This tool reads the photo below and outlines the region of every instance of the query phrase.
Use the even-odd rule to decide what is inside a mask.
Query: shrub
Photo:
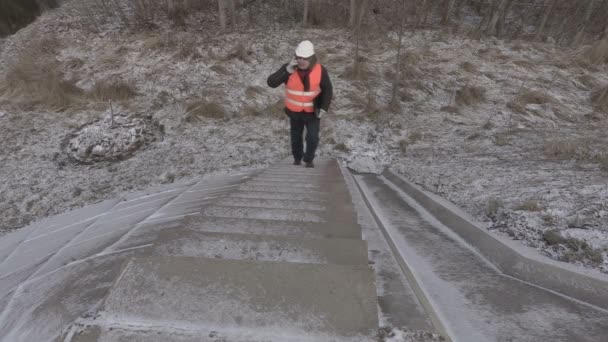
[[[608,86],[605,86],[605,87],[598,89],[592,93],[591,97],[591,101],[594,107],[595,108],[603,112],[607,112],[608,114]]]
[[[415,144],[418,140],[422,139],[423,135],[422,133],[418,132],[414,132],[409,135],[409,143],[411,144]]]
[[[78,101],[83,92],[76,85],[76,81],[65,79],[59,63],[55,56],[61,45],[57,39],[43,39],[35,41],[22,51],[17,61],[8,67],[3,84],[0,85],[0,94],[16,105],[25,109],[31,109],[37,106],[43,106],[54,109],[66,109]]]
[[[548,230],[543,233],[543,238],[545,242],[549,245],[555,245],[563,243],[565,240],[561,235],[558,230]]]
[[[343,153],[347,153],[351,150],[343,143],[338,143],[334,145],[334,149],[338,151],[345,152]]]
[[[191,123],[203,121],[204,118],[220,119],[225,118],[227,114],[223,107],[216,103],[204,100],[198,100],[191,103],[187,105],[186,110],[186,114],[185,122]]]
[[[534,200],[530,199],[522,203],[515,208],[515,210],[528,211],[533,212],[537,212],[542,210],[542,208],[538,202]]]
[[[403,155],[404,154],[405,156],[408,146],[409,146],[409,142],[406,140],[400,140],[399,143],[399,147]]]
[[[472,63],[467,61],[462,63],[461,62],[460,66],[462,69],[470,73],[472,73],[474,74],[478,72],[478,70],[476,66]]]
[[[122,80],[118,78],[111,78],[97,81],[89,92],[89,96],[90,96],[97,101],[125,101],[137,96],[137,91],[133,82]]]
[[[555,103],[556,101],[553,97],[543,92],[536,90],[527,90],[518,95],[514,101],[508,103],[508,107],[516,111],[516,112],[525,113],[525,109],[526,105],[531,104],[536,104]]]
[[[457,91],[456,96],[456,103],[459,105],[464,105],[469,106],[477,104],[485,100],[485,89],[475,86],[471,86],[467,84],[461,89]]]
[[[577,143],[573,140],[561,139],[552,139],[544,142],[544,155],[550,158],[565,159],[570,159],[574,157],[576,152],[577,147]]]
[[[486,216],[490,217],[491,218],[495,218],[498,213],[498,212],[504,205],[502,201],[496,198],[490,198],[487,204],[486,211]]]

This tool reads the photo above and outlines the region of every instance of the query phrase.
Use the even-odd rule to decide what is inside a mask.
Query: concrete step
[[[184,226],[190,229],[210,232],[229,233],[237,233],[261,235],[290,236],[297,236],[313,238],[336,238],[361,239],[361,230],[359,225],[355,224],[339,224],[273,220],[253,219],[224,217],[202,216],[190,216],[183,221]]]
[[[246,183],[238,188],[238,190],[243,191],[259,191],[264,192],[287,193],[293,193],[316,194],[320,196],[326,196],[329,194],[324,191],[319,191],[318,189],[302,188],[297,188],[289,186],[283,185],[250,185]]]
[[[362,240],[333,238],[312,238],[292,236],[275,236],[234,233],[224,233],[197,231],[188,228],[156,225],[138,231],[136,235],[130,237],[130,244],[122,247],[129,248],[153,243],[153,248],[148,249],[155,255],[202,257],[207,258],[241,260],[274,261],[304,263],[326,263],[346,265],[368,265],[367,244]]]
[[[319,189],[320,187],[319,185],[308,182],[300,182],[292,180],[291,181],[275,180],[265,180],[253,179],[246,183],[252,186],[283,186],[297,188],[302,188]]]
[[[318,212],[312,211],[288,209],[256,208],[258,207],[229,206],[211,205],[204,208],[200,213],[206,216],[253,219],[275,220],[292,221],[315,222],[324,222],[325,220],[320,216]]]
[[[181,257],[148,257],[132,259],[111,291],[104,304],[105,316],[129,326],[129,322],[155,322],[175,324],[196,328],[239,329],[250,331],[290,331],[295,336],[312,332],[338,336],[371,335],[378,327],[377,306],[373,271],[367,266],[350,266],[326,264],[307,264],[272,262],[259,262]]]
[[[328,200],[325,198],[320,198],[317,194],[287,193],[266,192],[262,191],[239,191],[232,192],[228,197],[233,198],[245,198],[262,199],[285,200],[292,200],[313,201],[319,203],[325,202]]]
[[[294,209],[316,211],[324,210],[323,203],[318,203],[315,201],[294,200],[280,199],[270,199],[248,198],[239,198],[230,196],[216,201],[215,204],[225,206],[241,206],[265,208],[290,209]]]

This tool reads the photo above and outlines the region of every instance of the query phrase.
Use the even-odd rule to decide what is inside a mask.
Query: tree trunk
[[[219,15],[220,25],[221,29],[225,31],[226,29],[226,13],[224,0],[218,0],[218,5]]]
[[[585,31],[587,27],[587,23],[589,22],[595,2],[595,0],[587,0],[588,2],[584,17],[575,38],[575,45],[577,45],[581,42],[584,32]]]
[[[305,26],[308,22],[309,10],[310,3],[310,0],[304,0],[304,10],[303,19],[303,23]]]
[[[442,25],[447,25],[449,22],[450,17],[456,0],[446,0],[445,4],[446,6],[442,20]]]
[[[358,77],[360,73],[359,50],[361,39],[361,27],[367,7],[368,0],[362,0],[359,10],[358,16],[356,24],[356,44],[354,61],[353,72],[355,78],[359,78]]]
[[[545,12],[542,18],[537,34],[535,38],[537,41],[541,39],[546,25],[546,23],[552,12],[556,4],[557,0],[546,0],[545,3],[544,8],[545,6]]]
[[[353,27],[355,26],[356,14],[357,4],[357,0],[350,0],[350,8],[349,15],[350,13],[349,22],[349,27]]]
[[[422,3],[422,11],[421,15],[422,19],[422,25],[426,25],[431,6],[428,1],[429,0],[423,0]]]
[[[503,11],[503,12],[499,19],[497,26],[497,36],[502,36],[504,33],[506,18],[508,14],[513,3],[513,0],[507,0],[507,4]]]
[[[228,6],[229,16],[231,23],[231,27],[232,31],[235,31],[236,29],[236,22],[237,24],[236,17],[236,13],[234,0],[228,0]]]
[[[392,92],[391,98],[390,105],[393,109],[397,108],[399,103],[398,94],[400,75],[400,64],[402,41],[404,28],[406,20],[406,16],[405,9],[407,1],[405,0],[403,2],[403,7],[401,15],[401,21],[399,29],[399,37],[397,51],[396,66],[395,77],[393,81]]]
[[[510,0],[500,0],[498,7],[493,10],[486,30],[486,34],[489,35],[495,35],[497,31],[497,24],[500,18],[503,17],[505,11]]]

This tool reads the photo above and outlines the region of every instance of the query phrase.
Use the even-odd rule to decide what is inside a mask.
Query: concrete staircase
[[[316,169],[307,169],[285,161],[258,174],[226,196],[218,199],[204,208],[199,215],[189,216],[178,223],[155,224],[139,230],[115,248],[128,248],[133,245],[152,244],[150,248],[128,262],[95,317],[83,320],[64,336],[64,341],[297,341],[359,341],[372,339],[378,327],[377,299],[373,272],[368,265],[367,246],[363,240],[349,193],[337,162],[325,159],[316,161]]]

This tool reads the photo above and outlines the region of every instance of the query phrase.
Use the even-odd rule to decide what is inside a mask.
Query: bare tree
[[[303,19],[303,23],[305,26],[308,22],[309,10],[310,4],[310,0],[304,0],[304,10]]]
[[[234,0],[228,0],[228,8],[232,31],[235,31],[236,29],[236,13]]]
[[[224,0],[218,0],[218,6],[219,14],[220,26],[222,30],[226,30],[226,12]]]
[[[513,0],[507,0],[507,3],[502,12],[502,13],[499,18],[496,29],[496,33],[498,36],[502,36],[504,31],[507,14],[508,14],[513,3]]]
[[[356,43],[354,62],[353,71],[353,75],[356,79],[360,73],[360,67],[361,69],[359,58],[360,60],[359,52],[360,48],[361,36],[361,27],[366,11],[368,3],[368,0],[362,0],[360,5],[355,29]]]
[[[557,0],[545,0],[544,11],[545,11],[541,20],[541,22],[537,33],[535,39],[539,41],[542,37],[546,24],[547,21],[554,9],[557,2]]]
[[[505,16],[505,12],[508,7],[513,0],[500,0],[499,4],[493,9],[487,26],[485,32],[488,35],[495,35],[497,31],[497,25],[500,19]]]
[[[574,40],[575,44],[579,44],[581,42],[584,32],[586,29],[589,21],[591,17],[592,12],[595,2],[595,0],[587,0],[587,5],[584,16]]]
[[[397,51],[396,64],[395,76],[393,82],[392,89],[392,93],[390,103],[390,107],[394,109],[399,108],[398,92],[400,76],[400,69],[401,61],[400,63],[403,33],[406,20],[406,8],[407,0],[403,0],[401,12],[401,20],[399,30],[399,34]]]
[[[449,21],[451,14],[452,11],[454,7],[456,0],[446,0],[445,3],[445,9],[442,20],[442,25],[447,25]]]
[[[352,27],[355,25],[356,18],[357,0],[350,0],[350,4],[349,11],[350,15],[349,20],[349,26]]]

